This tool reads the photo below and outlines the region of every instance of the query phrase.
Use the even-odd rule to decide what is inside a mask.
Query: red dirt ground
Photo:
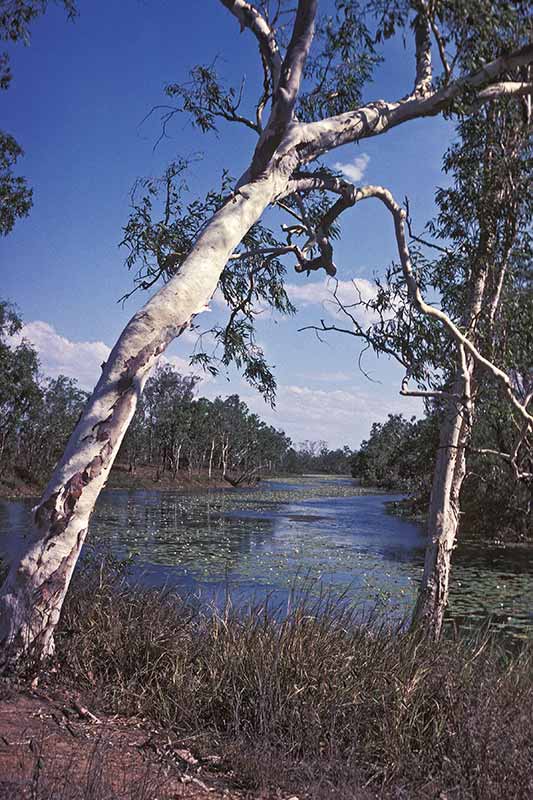
[[[153,729],[145,721],[91,713],[82,705],[78,696],[72,691],[0,688],[0,800],[26,799],[31,800],[169,800],[176,797],[185,800],[232,800],[282,798],[281,793],[250,793],[239,787],[237,777],[221,764],[216,754],[197,759],[187,747],[194,747],[189,739],[178,740],[175,735]]]

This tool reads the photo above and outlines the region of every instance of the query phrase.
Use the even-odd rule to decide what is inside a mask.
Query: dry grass
[[[200,613],[175,595],[129,587],[122,581],[120,570],[91,568],[79,573],[68,599],[57,638],[60,681],[82,690],[100,710],[145,718],[188,739],[197,755],[222,754],[226,774],[235,774],[241,787],[266,797],[295,795],[301,798],[438,798],[442,800],[499,800],[504,797],[520,799],[533,797],[533,649],[529,647],[510,653],[489,639],[446,641],[434,646],[409,634],[363,625],[342,607],[323,602],[297,605],[284,620],[264,606],[242,612]],[[37,752],[29,781],[0,782],[0,796],[10,798],[85,800],[120,797],[144,800],[154,795],[147,782],[139,781],[127,792],[105,783],[105,749],[89,761],[82,780],[71,781],[68,764],[41,774]]]
[[[200,613],[174,595],[128,587],[111,570],[93,570],[79,575],[67,603],[57,643],[62,675],[84,687],[101,707],[124,714],[140,714],[158,724],[195,737],[197,750],[217,748],[251,789],[274,785],[308,797],[402,797],[495,800],[505,797],[526,798],[533,796],[533,654],[530,647],[511,654],[489,640],[443,642],[437,646],[403,633],[361,625],[346,611],[322,601],[322,607],[299,605],[282,621],[262,606],[244,612]]]

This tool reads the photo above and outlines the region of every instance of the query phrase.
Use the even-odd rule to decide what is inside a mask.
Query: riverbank
[[[403,499],[390,502],[385,505],[388,513],[393,515],[416,523],[423,524],[427,522],[428,509],[426,504],[422,503],[417,497],[409,496]]]
[[[154,466],[139,466],[132,472],[126,464],[118,462],[113,466],[106,485],[107,489],[182,491],[186,492],[214,488],[229,488],[233,485],[218,472],[214,472],[210,478],[206,471],[190,475],[185,471],[180,471],[176,477],[169,473],[159,474]],[[45,483],[40,483],[32,479],[28,473],[22,470],[16,470],[0,479],[0,499],[14,499],[28,497],[39,497],[45,487]],[[311,474],[304,477],[317,478],[323,481],[337,482],[341,479],[349,480],[358,485],[352,477],[333,474]],[[268,478],[280,481],[296,482],[304,476],[295,474],[281,474],[274,476],[268,474]],[[242,483],[243,487],[260,484],[261,480],[253,477],[252,484]],[[380,489],[370,490],[376,493],[383,493]]]
[[[389,629],[363,626],[344,608],[299,606],[282,623],[261,606],[239,616],[229,611],[202,615],[174,595],[125,586],[119,572],[89,569],[78,576],[67,601],[57,639],[57,657],[37,687],[30,671],[4,701],[12,704],[10,716],[0,712],[0,741],[16,739],[13,732],[3,733],[18,715],[20,739],[29,731],[35,750],[26,747],[29,762],[41,761],[41,773],[55,759],[79,769],[78,754],[85,745],[85,776],[100,770],[100,779],[119,774],[118,764],[124,764],[137,785],[122,793],[72,795],[83,800],[111,797],[140,800],[154,795],[141,794],[141,777],[157,771],[164,780],[157,797],[209,797],[318,800],[389,799],[401,797],[499,800],[503,797],[526,800],[533,792],[533,692],[531,647],[507,652],[492,640],[447,640],[435,645]],[[5,782],[12,780],[6,770],[6,747],[0,747],[0,771]],[[31,796],[37,800],[58,796],[36,792]],[[97,742],[104,750],[87,763],[88,753],[97,753]],[[36,732],[43,719],[46,724],[41,741]],[[51,731],[59,728],[61,745]]]
[[[158,476],[155,467],[139,466],[134,472],[130,472],[128,465],[118,463],[113,466],[105,488],[111,489],[192,491],[205,488],[229,488],[230,484],[219,473],[215,474],[210,478],[206,473],[190,476],[184,472],[180,472],[176,478],[167,472]],[[15,471],[3,477],[0,481],[0,499],[12,499],[28,497],[39,497],[46,484],[32,480],[30,476],[22,471]]]
[[[461,541],[465,543],[480,541],[484,541],[491,545],[506,547],[533,547],[533,527],[529,531],[519,530],[511,525],[502,524],[497,519],[492,519],[490,524],[480,525],[479,522],[473,523],[471,517],[466,517],[466,523],[463,517],[459,534]],[[401,500],[395,501],[386,504],[388,514],[422,525],[426,525],[428,517],[428,504],[411,495]]]

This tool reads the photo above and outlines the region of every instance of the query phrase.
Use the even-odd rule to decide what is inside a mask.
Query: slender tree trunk
[[[209,480],[211,480],[212,474],[212,468],[213,460],[215,445],[215,440],[213,437],[211,444],[210,454],[209,459],[208,476]]]
[[[86,536],[90,516],[97,498],[105,483],[146,381],[158,358],[172,340],[185,330],[194,316],[204,310],[216,288],[221,273],[231,253],[276,195],[284,190],[289,172],[273,172],[242,187],[213,217],[204,229],[188,257],[172,280],[158,291],[127,325],[111,353],[96,387],[39,503],[33,510],[31,528],[21,556],[13,562],[0,593],[0,663],[11,663],[31,648],[41,658],[53,652],[53,635],[72,574]]]
[[[465,446],[470,434],[471,422],[464,408],[458,403],[450,403],[440,430],[439,445],[434,473],[428,518],[428,541],[426,547],[424,570],[413,618],[413,626],[420,629],[432,638],[439,639],[448,598],[451,558],[458,531],[460,510],[459,497],[466,471]],[[464,395],[465,382],[462,373],[458,372],[454,385],[454,393],[460,397]]]
[[[413,617],[413,626],[422,630],[436,641],[440,636],[448,600],[451,559],[457,536],[460,518],[460,493],[466,473],[466,448],[471,436],[475,404],[473,390],[476,368],[473,358],[464,355],[464,366],[458,366],[451,394],[459,399],[449,402],[440,431],[439,445],[434,472],[428,518],[428,541],[426,547],[424,570]],[[472,339],[476,341],[476,331],[483,305],[494,244],[494,234],[489,225],[483,225],[475,271],[476,276],[471,286],[468,304],[462,322],[463,326],[470,330]]]
[[[227,461],[229,444],[229,440],[225,439],[223,442],[222,451],[222,473],[224,477],[227,471]]]

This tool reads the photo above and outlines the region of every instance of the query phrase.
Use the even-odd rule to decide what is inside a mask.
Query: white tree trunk
[[[413,618],[413,626],[422,630],[436,641],[440,636],[448,600],[451,559],[458,532],[460,517],[460,494],[466,473],[466,447],[472,431],[474,404],[472,389],[476,368],[474,360],[465,355],[463,367],[458,367],[451,394],[460,399],[449,403],[440,431],[438,451],[434,471],[427,527],[428,533],[423,574]],[[469,303],[464,315],[463,324],[471,330],[471,334],[475,339],[475,328],[483,305],[490,259],[479,259],[477,266],[478,273],[471,288]],[[491,252],[493,240],[492,233],[485,231],[480,248],[485,256]]]
[[[212,474],[212,467],[214,454],[215,444],[215,438],[213,438],[211,444],[209,460],[208,472],[208,476],[209,480],[211,480]]]
[[[448,600],[451,559],[458,531],[460,510],[459,497],[466,470],[465,445],[470,433],[470,422],[466,416],[464,408],[451,403],[441,427],[438,450],[434,473],[428,519],[428,540],[426,546],[424,569],[413,618],[413,626],[421,630],[427,635],[436,640],[440,637],[444,615]],[[458,375],[454,383],[454,392],[462,396],[464,381],[462,375]]]
[[[229,436],[223,440],[222,453],[222,473],[224,477],[227,470],[227,462],[229,446]]]
[[[182,447],[182,443],[180,443],[177,449],[176,460],[176,476],[178,475],[180,466],[180,455]]]
[[[278,170],[242,187],[213,217],[202,232],[188,257],[172,280],[158,291],[127,325],[111,353],[96,387],[39,503],[33,510],[31,531],[19,558],[13,562],[0,593],[0,664],[11,663],[31,648],[39,658],[53,653],[53,635],[72,573],[86,536],[90,517],[97,498],[105,483],[146,381],[158,358],[170,342],[188,326],[193,316],[204,310],[215,290],[221,273],[231,253],[276,195],[283,191],[287,181],[286,172]]]

